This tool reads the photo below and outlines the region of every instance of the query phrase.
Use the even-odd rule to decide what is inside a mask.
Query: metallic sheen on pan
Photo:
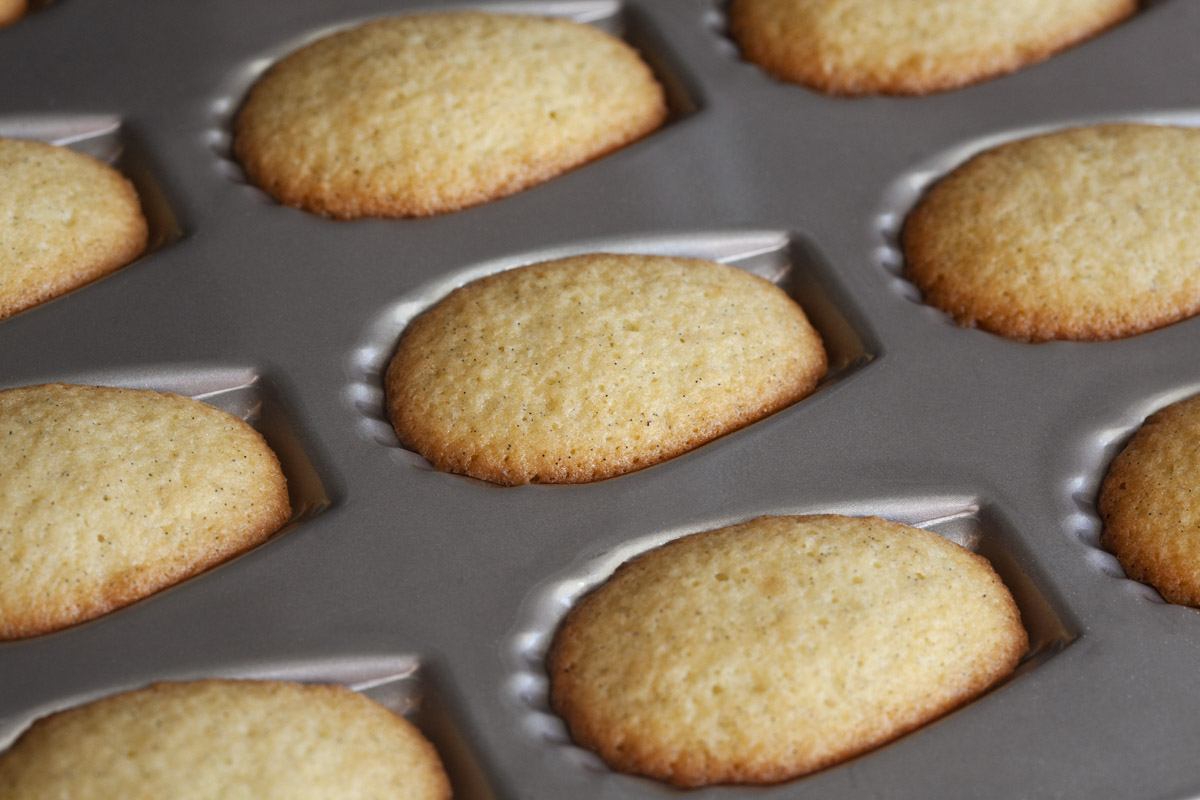
[[[165,389],[208,399],[253,421],[279,454],[294,495],[295,519],[283,533],[235,560],[110,615],[51,635],[0,644],[0,744],[46,712],[158,680],[207,676],[335,680],[367,692],[411,717],[441,750],[459,798],[659,798],[674,793],[653,781],[612,773],[570,742],[546,701],[545,646],[568,605],[630,555],[674,537],[767,514],[868,513],[930,528],[986,555],[1016,596],[1032,645],[1016,676],[977,701],[880,749],[808,777],[762,790],[725,787],[699,792],[703,797],[996,797],[1185,798],[1200,795],[1200,694],[1191,690],[1200,643],[1200,616],[1127,579],[1100,543],[1094,496],[1110,460],[1150,412],[1200,389],[1200,319],[1115,342],[1024,344],[954,325],[903,280],[896,233],[922,189],[955,164],[991,143],[1076,124],[1120,120],[1200,125],[1192,77],[1200,72],[1200,5],[1179,0],[1150,3],[1128,22],[1036,66],[962,90],[920,98],[833,98],[775,80],[737,56],[716,0],[598,0],[478,4],[483,9],[568,15],[618,33],[641,51],[667,89],[670,119],[652,136],[541,186],[464,211],[427,219],[336,222],[279,205],[246,182],[230,151],[230,123],[250,84],[273,60],[320,35],[381,15],[462,5],[372,0],[181,4],[134,0],[55,0],[0,31],[0,134],[62,142],[112,162],[138,186],[150,224],[150,249],[140,260],[84,288],[0,322],[0,387],[59,381]],[[458,284],[513,265],[599,249],[717,258],[770,277],[800,301],[830,348],[830,373],[814,394],[777,414],[660,465],[595,484],[507,488],[437,472],[397,443],[384,418],[380,374],[405,323]]]

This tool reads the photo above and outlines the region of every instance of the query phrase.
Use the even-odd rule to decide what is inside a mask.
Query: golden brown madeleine
[[[451,211],[515,193],[594,159],[643,136],[658,127],[667,116],[663,90],[633,48],[595,28],[561,19],[466,12],[418,14],[378,20],[326,37],[282,59],[254,87],[236,121],[235,150],[252,181],[283,203],[338,218],[423,216]]]
[[[596,751],[613,769],[651,776],[680,786],[778,782],[817,770],[878,746],[970,700],[1012,672],[1029,645],[1012,597],[986,560],[934,534],[877,518],[813,517],[768,517],[675,540],[623,564],[605,584],[577,602],[556,634],[548,658],[552,702],[578,744]]]
[[[67,292],[128,264],[145,250],[148,232],[135,189],[121,174],[104,163],[76,151],[39,142],[0,138],[0,247],[0,319]]]
[[[325,800],[329,798],[411,798],[415,800],[449,800],[451,788],[434,747],[402,716],[343,686],[232,680],[206,680],[182,683],[162,683],[95,701],[39,720],[0,759],[0,795],[9,800],[42,800],[56,796],[79,800],[111,800],[115,798],[186,798],[190,800]]]
[[[729,26],[745,57],[780,78],[836,95],[888,94],[917,95],[951,89],[1007,73],[1046,58],[1097,33],[1136,12],[1138,0],[972,0],[966,3],[942,0],[733,0],[729,12]]]
[[[534,482],[575,483],[603,479],[661,462],[785,407],[812,391],[827,367],[822,342],[798,305],[774,284],[740,269],[701,260],[650,256],[591,254],[536,264],[495,274],[459,288],[417,319],[405,330],[386,375],[388,413],[401,442],[428,458],[436,468],[510,485]]]
[[[907,277],[921,289],[926,302],[950,314],[960,325],[985,329],[1017,340],[1104,340],[1130,336],[1175,322],[1200,311],[1200,272],[1193,267],[1200,247],[1200,229],[1193,223],[1200,215],[1200,129],[1130,124],[1113,124],[1069,129],[1004,144],[976,155],[933,186],[908,217],[902,234]]]
[[[1169,602],[1200,607],[1200,397],[1192,397],[1165,407],[1148,418],[1110,467],[1099,496],[1099,509],[1104,525],[1101,544],[1115,554],[1130,578],[1147,583],[1157,589]]]
[[[0,552],[0,640],[49,632],[104,614],[193,575],[262,542],[290,517],[286,481],[275,455],[255,429],[226,412],[190,398],[142,390],[51,384],[0,391]]]

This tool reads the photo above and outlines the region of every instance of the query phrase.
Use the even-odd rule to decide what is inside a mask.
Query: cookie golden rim
[[[23,16],[27,10],[27,0],[0,0],[0,28],[13,23]]]
[[[323,38],[281,59],[254,85],[235,122],[234,152],[252,181],[283,204],[339,219],[366,217],[420,217],[455,211],[514,194],[581,166],[642,138],[661,126],[667,115],[664,91],[634,48],[594,27],[562,18],[463,11],[418,13],[374,20]],[[589,102],[567,119],[559,119],[551,106],[544,120],[532,118],[533,89],[504,83],[511,78],[497,64],[542,75],[538,83],[547,84],[538,52],[558,37],[571,39],[573,90],[587,87]],[[370,46],[374,63],[371,80],[395,73],[395,81],[357,96],[329,76],[358,48]],[[502,124],[523,126],[495,152],[463,147],[454,152],[443,152],[447,140],[469,129],[471,140],[500,135]],[[419,61],[406,55],[410,38],[432,43]],[[465,64],[445,44],[460,41],[476,58]],[[513,38],[530,38],[532,46],[510,52]],[[543,98],[537,101],[570,105],[576,98]],[[318,108],[307,95],[318,92],[324,100]],[[320,128],[322,140],[312,139],[312,130]],[[620,92],[599,88],[620,83]],[[428,112],[436,118],[418,123]]]
[[[1124,21],[1138,10],[1138,0],[1097,0],[1089,13],[1061,19],[1056,26],[1031,30],[1028,41],[989,48],[970,48],[955,52],[928,52],[924,58],[885,59],[876,54],[886,46],[878,43],[869,57],[861,61],[845,53],[834,35],[827,42],[814,21],[804,22],[804,13],[820,14],[811,0],[732,0],[729,19],[730,32],[745,58],[778,78],[832,95],[852,97],[873,94],[915,96],[957,89],[1002,76],[1040,62],[1096,36]]]

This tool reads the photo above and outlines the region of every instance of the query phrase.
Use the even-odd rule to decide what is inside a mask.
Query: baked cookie
[[[552,705],[565,719],[575,742],[597,752],[612,768],[691,787],[719,783],[772,783],[803,775],[872,749],[970,700],[1010,673],[1029,646],[1016,605],[986,560],[934,534],[877,518],[815,517],[766,517],[676,540],[623,564],[606,583],[577,603],[556,633],[548,658]]]
[[[291,516],[286,483],[276,457],[259,434],[242,420],[204,403],[177,395],[119,388],[49,384],[0,391],[0,537],[0,640],[45,633],[104,614],[195,574],[265,540]]]
[[[799,307],[776,285],[743,270],[706,261],[655,256],[592,254],[536,264],[491,275],[454,291],[407,328],[386,373],[387,411],[401,443],[426,457],[437,468],[507,485],[535,482],[572,483],[598,480],[656,464],[772,413],[811,392],[827,367],[822,342]]]
[[[14,22],[24,14],[27,9],[27,0],[0,0],[0,28]]]
[[[434,747],[407,720],[369,699],[342,686],[230,680],[206,680],[186,683],[158,683],[39,719],[0,760],[0,795],[9,800],[159,798],[198,800],[303,800],[390,798],[449,800],[450,786]]]
[[[147,226],[135,189],[120,173],[100,161],[70,149],[32,141],[0,138],[0,233],[0,319],[67,292],[128,264],[146,248]]]
[[[1152,585],[1167,601],[1200,608],[1200,395],[1167,406],[1150,417],[1112,464],[1099,494],[1099,509],[1103,522],[1102,545],[1115,554],[1130,578]]]
[[[955,88],[1009,72],[1044,59],[1119,22],[1137,10],[1137,0],[924,0],[733,0],[729,12],[729,28],[745,57],[778,77],[836,95],[891,94],[916,95]]]
[[[452,211],[514,193],[595,159],[658,128],[667,116],[663,90],[633,48],[593,27],[561,19],[465,12],[419,14],[378,20],[326,37],[282,59],[254,86],[236,121],[235,149],[251,180],[281,202],[337,218],[422,216]]]
[[[1103,340],[1130,336],[1175,322],[1200,311],[1200,270],[1195,269],[1196,252],[1200,251],[1200,229],[1193,222],[1200,217],[1200,129],[1128,124],[1115,124],[1069,129],[1005,144],[975,156],[935,184],[909,215],[902,234],[907,277],[922,290],[926,302],[950,314],[960,325],[980,328],[1019,340]]]

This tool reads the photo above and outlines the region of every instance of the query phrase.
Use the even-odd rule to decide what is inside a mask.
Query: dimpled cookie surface
[[[420,216],[451,211],[517,192],[636,140],[659,126],[667,116],[663,90],[633,48],[595,28],[561,19],[467,12],[419,14],[378,20],[326,37],[281,60],[255,85],[236,122],[236,152],[252,180],[283,203],[339,218],[367,216]]]
[[[180,683],[161,683],[64,711],[37,721],[0,760],[0,795],[9,800],[47,800],[54,797],[76,800],[157,800],[168,798],[192,800],[449,800],[451,788],[434,747],[402,716],[342,686],[249,681],[205,680]]]
[[[877,518],[829,516],[767,517],[678,539],[624,563],[603,585],[577,602],[557,632],[548,657],[552,702],[578,744],[596,751],[613,769],[651,776],[683,787],[722,783],[772,783],[803,775],[875,747],[966,702],[1011,672],[1029,645],[1014,600],[986,560],[934,534]]]
[[[0,638],[14,638],[48,632],[98,616],[172,584],[262,542],[288,519],[290,512],[286,482],[276,457],[256,430],[230,414],[190,398],[142,390],[51,384],[0,391],[0,600]]]
[[[1114,461],[1102,485],[1098,506],[1104,523],[1102,544],[1116,555],[1130,578],[1150,584],[1171,602],[1200,608],[1200,397],[1191,397],[1163,408],[1148,419]]]
[[[69,291],[128,264],[145,249],[148,228],[135,189],[120,173],[100,161],[66,148],[33,141],[0,138],[0,257],[0,320]]]
[[[388,413],[402,443],[425,456],[440,470],[462,473],[498,483],[582,482],[614,476],[663,461],[778,410],[812,391],[827,366],[822,342],[798,305],[775,285],[740,269],[701,260],[650,256],[590,254],[504,271],[461,287],[414,321],[404,333],[386,375]]]
[[[729,13],[731,32],[746,58],[779,77],[837,95],[886,94],[919,94],[950,89],[1009,72],[1043,59],[1127,17],[1138,8],[1135,0],[910,0],[733,0]]]
[[[977,327],[1019,340],[1103,340],[1135,335],[1176,321],[1200,311],[1200,271],[1195,268],[1200,234],[1200,129],[1130,124],[1113,124],[1069,129],[1004,144],[976,155],[934,185],[909,216],[902,235],[907,277],[921,289],[925,302],[950,314],[960,325]]]

